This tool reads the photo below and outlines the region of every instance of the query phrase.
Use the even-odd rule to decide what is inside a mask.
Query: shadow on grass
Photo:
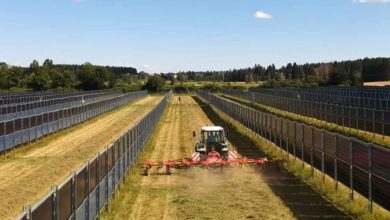
[[[291,211],[297,219],[320,219],[324,218],[333,219],[353,219],[335,207],[316,192],[308,185],[299,179],[282,167],[270,166],[259,171],[271,189],[284,203]],[[248,158],[256,159],[267,155],[258,148],[256,143],[251,139],[235,130],[233,126],[222,119],[207,105],[194,95],[193,99],[197,102],[208,117],[214,124],[225,128],[228,132],[228,138],[231,144],[235,146],[240,154]]]

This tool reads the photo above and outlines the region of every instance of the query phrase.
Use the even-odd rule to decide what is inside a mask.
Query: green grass
[[[338,190],[334,190],[334,182],[332,178],[325,175],[324,180],[322,173],[315,169],[314,176],[311,176],[311,169],[309,164],[304,163],[305,165],[303,169],[302,165],[302,161],[297,158],[294,160],[292,155],[289,156],[290,160],[287,160],[287,153],[282,151],[272,143],[265,139],[257,135],[241,124],[213,106],[210,107],[224,120],[233,126],[237,131],[251,139],[256,141],[257,145],[261,150],[270,155],[275,159],[279,159],[286,160],[285,166],[288,170],[308,184],[316,191],[322,195],[326,199],[339,208],[349,214],[358,219],[390,219],[390,213],[378,205],[374,205],[373,209],[373,213],[369,213],[367,208],[368,200],[364,197],[355,192],[355,197],[354,201],[349,201],[349,188],[338,182]]]
[[[390,137],[359,130],[337,125],[337,124],[330,123],[313,118],[308,117],[293,113],[281,110],[268,106],[257,103],[244,99],[224,94],[219,96],[252,108],[258,110],[275,115],[279,117],[285,118],[294,121],[300,122],[306,124],[311,125],[318,128],[324,129],[331,132],[335,132],[361,140],[365,142],[372,143],[388,148],[390,148]]]

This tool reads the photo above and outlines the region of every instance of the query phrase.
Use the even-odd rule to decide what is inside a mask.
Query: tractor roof
[[[203,126],[202,129],[202,131],[223,131],[224,129],[220,126]]]

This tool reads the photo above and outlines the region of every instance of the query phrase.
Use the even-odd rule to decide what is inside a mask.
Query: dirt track
[[[95,154],[99,152],[112,142],[118,135],[131,125],[160,101],[162,97],[148,97],[120,108],[97,119],[56,139],[41,147],[35,147],[31,146],[27,149],[16,153],[11,152],[7,158],[0,158],[0,219],[10,219],[16,217],[21,211],[23,205],[34,203],[48,193],[51,185],[61,183],[69,174],[73,170],[75,170],[83,164],[85,160],[92,158]]]
[[[109,204],[109,212],[103,214],[102,219],[293,219],[298,218],[302,219],[324,217],[333,218],[349,218],[333,207],[307,186],[285,172],[271,168],[265,171],[267,176],[253,167],[225,169],[223,173],[219,170],[208,170],[197,168],[186,170],[174,170],[171,176],[162,175],[163,170],[151,170],[150,176],[146,177],[140,176],[138,171],[134,169],[116,195],[116,199]],[[180,104],[175,96],[173,102],[169,107],[165,117],[153,135],[140,160],[158,160],[179,159],[191,155],[196,140],[190,136],[193,130],[199,132],[201,126],[214,124],[223,126],[228,129],[232,129],[210,112],[208,107],[201,108],[193,98],[188,96],[182,96]],[[242,153],[248,156],[263,156],[252,142],[236,132],[230,130],[229,140],[236,145],[240,145]],[[301,196],[302,200],[293,199]]]

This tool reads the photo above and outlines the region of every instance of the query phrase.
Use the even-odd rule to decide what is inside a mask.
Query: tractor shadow
[[[285,168],[275,164],[276,165],[267,166],[262,169],[257,171],[264,179],[275,195],[277,195],[291,211],[297,219],[321,219],[325,218],[330,219],[353,219],[335,207],[316,192],[308,185],[300,180],[287,170]],[[268,156],[257,147],[254,141],[236,131],[231,125],[222,119],[212,110],[210,106],[206,105],[202,100],[195,96],[192,97],[200,106],[211,121],[216,125],[224,127],[228,132],[228,139],[237,149],[238,153],[248,158],[254,158],[252,159]]]

